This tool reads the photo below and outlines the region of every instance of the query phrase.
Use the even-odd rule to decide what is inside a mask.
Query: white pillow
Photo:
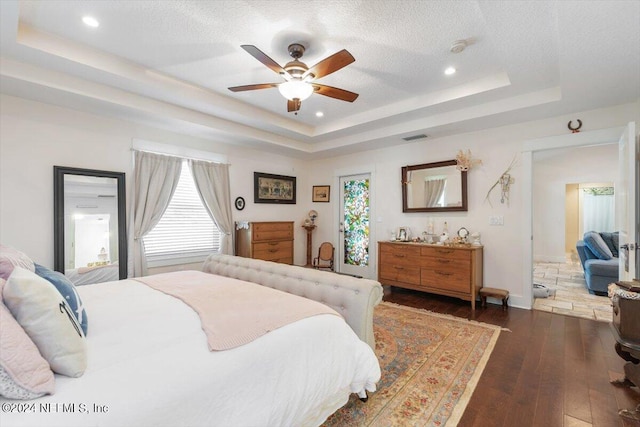
[[[3,290],[4,301],[14,317],[27,333],[42,355],[49,363],[53,372],[72,377],[80,377],[84,372],[87,365],[87,352],[86,341],[81,328],[66,301],[57,290],[54,285],[30,271],[20,267],[15,267],[8,279]]]

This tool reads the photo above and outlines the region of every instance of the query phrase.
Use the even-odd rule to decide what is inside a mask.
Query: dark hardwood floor
[[[614,351],[615,341],[607,323],[533,310],[526,310],[510,307],[505,312],[498,304],[488,304],[487,308],[478,307],[473,313],[469,303],[453,298],[385,286],[384,300],[405,305],[497,325],[511,330],[502,332],[479,382],[458,426],[543,426],[547,427],[620,426],[638,426],[640,423],[623,420],[618,414],[619,409],[634,409],[640,402],[640,391],[636,388],[620,388],[609,383],[610,379],[622,378],[624,361]]]

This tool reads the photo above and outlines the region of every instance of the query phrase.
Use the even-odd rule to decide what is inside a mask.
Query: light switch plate
[[[494,226],[503,226],[504,224],[504,217],[502,216],[490,216],[489,219],[489,225]]]

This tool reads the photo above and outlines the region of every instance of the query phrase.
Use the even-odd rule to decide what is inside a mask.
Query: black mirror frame
[[[126,279],[128,275],[127,240],[126,233],[126,202],[125,173],[77,168],[54,166],[54,270],[65,274],[65,261],[64,257],[65,251],[64,214],[65,210],[64,201],[64,177],[66,174],[109,178],[115,178],[117,182],[118,218],[118,245],[119,279]]]
[[[427,207],[413,208],[409,208],[407,202],[407,175],[409,171],[450,166],[456,166],[457,164],[456,160],[448,160],[450,161],[445,161],[416,165],[411,165],[402,167],[402,179],[401,183],[402,187],[402,192],[403,212],[441,212],[464,211],[468,211],[467,198],[467,171],[460,171],[461,175],[461,193],[462,204],[461,206],[439,207],[433,208]]]

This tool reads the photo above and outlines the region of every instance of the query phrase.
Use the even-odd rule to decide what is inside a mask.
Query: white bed
[[[250,343],[227,351],[210,352],[197,314],[181,301],[133,280],[122,280],[77,288],[88,315],[88,368],[81,378],[72,378],[56,375],[56,394],[30,401],[1,400],[3,404],[13,403],[32,413],[3,412],[0,417],[3,426],[291,426],[318,425],[346,402],[350,393],[365,390],[373,391],[380,376],[379,364],[369,345],[359,339],[340,317],[333,315],[320,315],[304,319],[270,332]]]

